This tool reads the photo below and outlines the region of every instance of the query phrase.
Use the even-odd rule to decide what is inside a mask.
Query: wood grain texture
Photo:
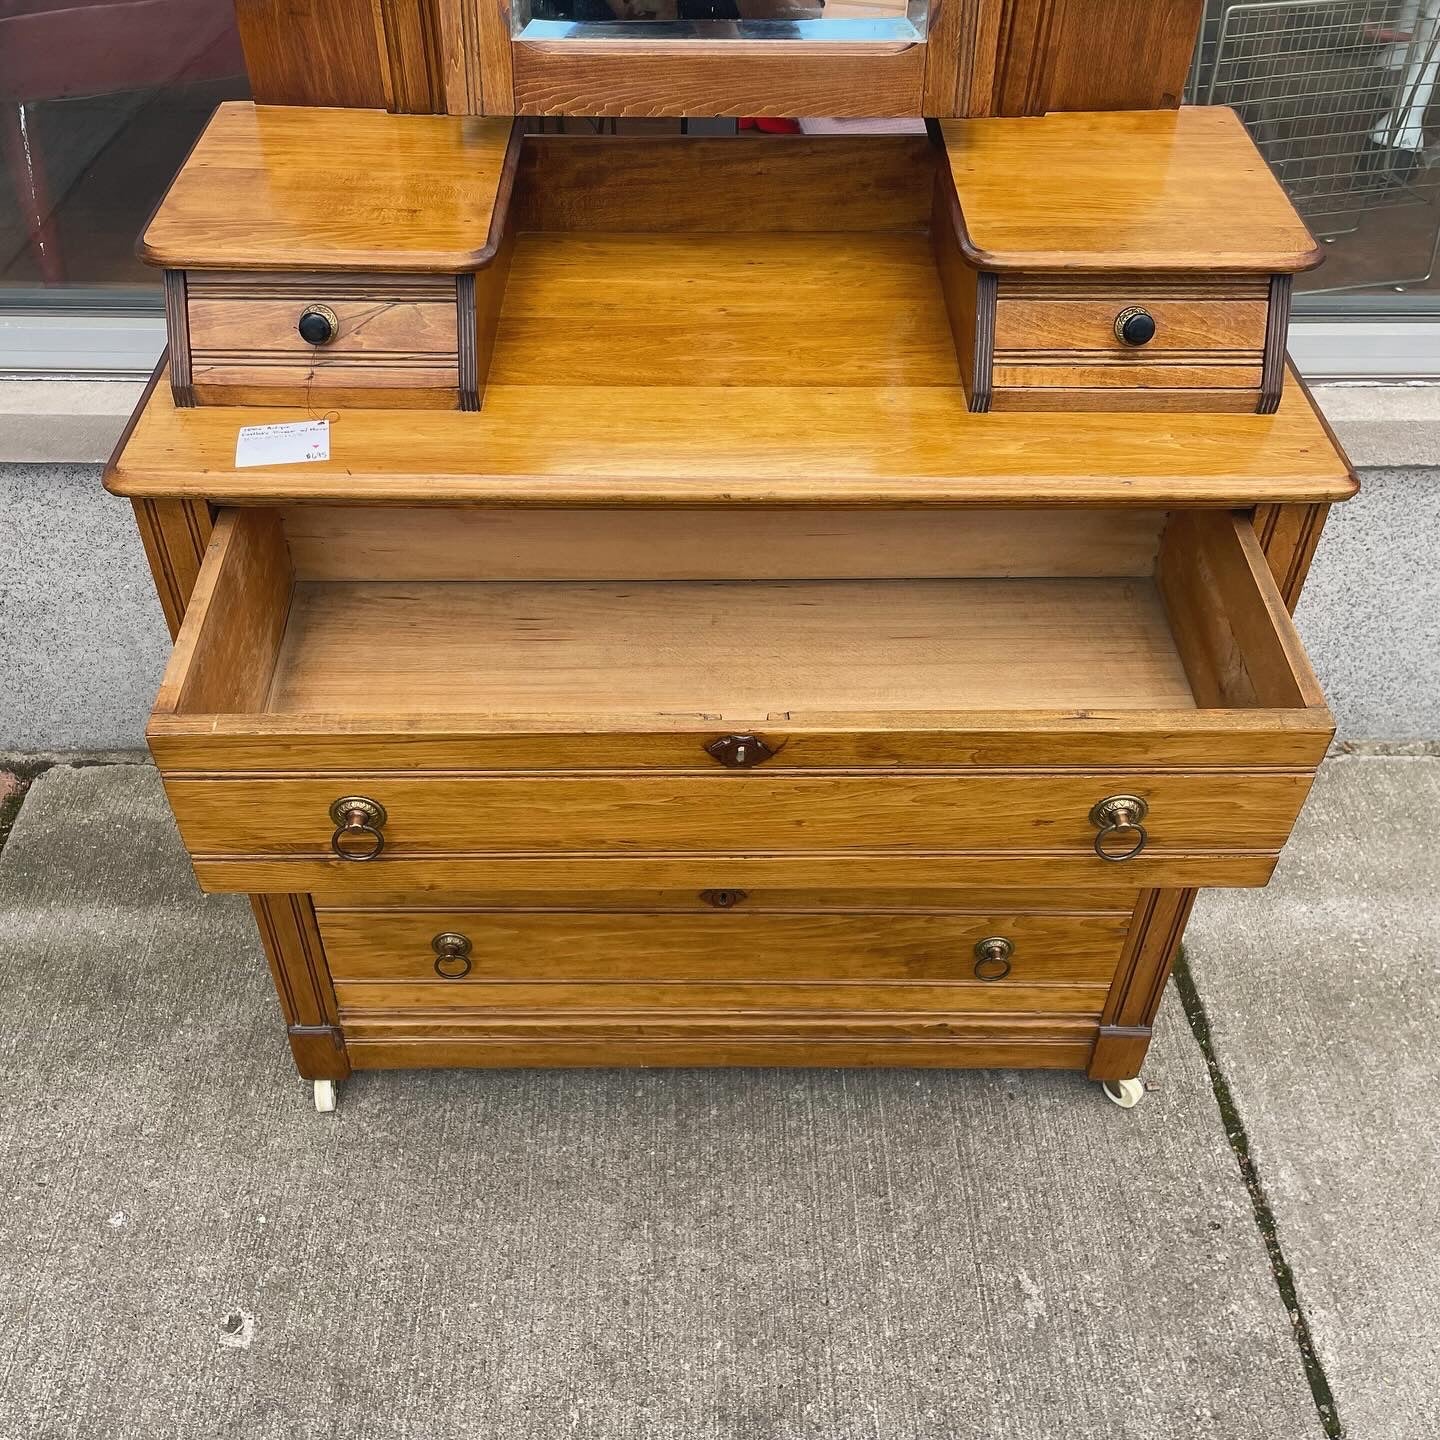
[[[132,505],[135,520],[170,634],[174,638],[180,630],[192,592],[198,579],[212,528],[209,507],[202,501],[135,500]]]
[[[1258,413],[1273,413],[1278,406],[1283,385],[1287,358],[1286,350],[1293,285],[1293,276],[1279,275],[1271,278],[1267,322],[1264,346],[1264,364]]]
[[[938,152],[925,136],[808,137],[775,135],[754,143],[714,137],[615,137],[527,136],[520,155],[520,173],[514,205],[521,230],[670,233],[778,233],[791,232],[849,234],[859,231],[922,231],[927,223]]]
[[[1002,916],[1018,925],[1033,916],[1050,923],[1094,918],[1127,923],[1136,905],[1137,893],[1113,889],[1033,888],[1007,887],[996,889],[954,888],[851,891],[840,888],[747,890],[728,913],[812,915],[883,916],[899,914],[962,917]],[[481,894],[429,894],[414,902],[328,903],[316,907],[323,927],[337,916],[363,928],[364,916],[424,927],[423,919],[443,912],[478,917],[518,918],[519,913],[588,915],[636,912],[647,915],[678,914],[714,915],[716,910],[703,890],[607,889],[603,891],[506,891]]]
[[[655,1019],[670,1020],[688,1014],[753,1016],[798,1015],[881,1016],[892,1013],[1078,1015],[1097,1021],[1107,993],[1105,984],[1076,985],[995,983],[901,984],[751,982],[727,984],[692,982],[509,982],[498,985],[471,978],[452,983],[432,978],[427,983],[337,982],[336,991],[343,1025],[364,1019],[431,1016],[479,1021],[533,1013],[572,1017],[626,1015],[638,1028]]]
[[[977,22],[968,82],[956,111],[930,110],[932,115],[1042,115],[1051,111],[1173,108],[1183,94],[1204,0],[1150,0],[1139,6],[1132,0],[983,0]]]
[[[514,113],[524,115],[684,116],[805,115],[894,117],[921,115],[927,54],[923,43],[871,43],[720,40],[654,41],[608,39],[544,41],[516,40],[512,47]]]
[[[106,469],[106,485],[114,494],[234,502],[333,501],[342,480],[346,497],[361,503],[485,503],[507,505],[799,505],[901,507],[936,505],[1044,507],[1057,505],[1224,506],[1346,499],[1357,485],[1304,392],[1289,384],[1276,415],[969,415],[960,388],[630,387],[505,386],[490,383],[481,413],[349,410],[332,436],[331,460],[304,465],[234,469],[235,426],[294,418],[281,407],[253,407],[239,413],[176,409],[166,387],[149,398],[125,448]]]
[[[1332,723],[1319,686],[1277,590],[1248,517],[1193,513],[1173,515],[1162,542],[1157,582],[1196,697],[1203,704],[1292,708],[1303,705],[1319,724]]]
[[[455,405],[459,392],[458,313],[455,277],[439,276],[268,275],[195,272],[189,289],[188,318],[194,396],[204,403],[266,403],[315,404],[315,396],[339,394],[351,401],[384,406],[389,392],[428,392],[432,403]],[[338,321],[336,338],[322,346],[309,345],[298,333],[299,316],[310,303],[327,305]],[[407,404],[406,393],[394,398]]]
[[[442,116],[390,116],[381,112],[259,106],[244,101],[221,104],[144,232],[138,252],[149,263],[175,269],[457,273],[481,269],[493,259],[492,220],[507,191],[502,183],[513,142],[518,163],[519,135],[504,121]]]
[[[388,101],[375,34],[372,0],[236,0],[235,11],[252,94],[257,104],[279,106],[315,106],[381,109]]]
[[[168,269],[163,272],[164,301],[167,332],[168,353],[170,357],[170,383],[175,405],[183,408],[193,406],[195,398],[192,382],[191,342],[188,324],[187,291],[185,271]]]
[[[365,870],[373,875],[399,862],[449,857],[682,855],[709,856],[719,871],[726,856],[857,854],[1045,855],[1054,857],[1056,883],[1103,884],[1103,872],[1116,871],[1118,884],[1143,885],[1141,864],[1107,864],[1094,855],[1090,808],[1108,794],[1138,794],[1149,802],[1147,858],[1278,851],[1286,840],[1313,778],[1312,773],[1182,774],[1132,772],[814,774],[760,771],[752,773],[661,773],[603,775],[246,777],[166,776],[166,789],[186,846],[197,858],[258,857],[317,859],[330,855],[329,805],[342,794],[368,794],[388,810],[385,853]]]
[[[1196,895],[1194,888],[1145,891],[1140,897],[1102,1019],[1102,1025],[1086,1072],[1092,1080],[1117,1080],[1138,1076],[1150,1041],[1153,1022],[1164,993]]]
[[[497,386],[545,384],[561,373],[573,384],[655,387],[692,374],[702,384],[747,387],[770,375],[793,387],[956,386],[959,378],[929,247],[923,234],[860,233],[838,246],[830,235],[767,235],[761,248],[750,235],[546,234],[520,236],[500,321],[490,379]]]
[[[449,8],[449,0],[372,0],[388,111],[407,114],[441,114],[450,112],[448,76],[450,65],[447,55],[444,11]]]
[[[1158,595],[1149,580],[1001,580],[463,583],[302,582],[295,591],[266,709],[277,714],[627,715],[643,722],[679,715],[723,729],[747,729],[814,712],[896,713],[975,709],[1188,710],[1195,704]]]
[[[300,887],[317,899],[347,902],[413,904],[429,895],[536,889],[634,890],[638,888],[779,887],[895,890],[904,887],[1046,886],[1071,887],[1112,885],[1127,892],[1137,887],[1262,886],[1269,882],[1278,856],[1276,851],[1149,852],[1123,865],[1106,864],[1087,852],[1063,851],[1007,852],[800,852],[779,855],[627,854],[498,855],[407,859],[387,854],[379,864],[352,864],[310,852],[279,857],[191,855],[200,888],[213,893],[289,891]]]
[[[521,1040],[475,1034],[453,1037],[417,1035],[404,1024],[370,1025],[348,1046],[355,1069],[446,1067],[659,1067],[731,1065],[754,1066],[940,1067],[953,1068],[1006,1067],[1074,1069],[1083,1067],[1090,1052],[1094,1026],[1078,1021],[1074,1039],[1031,1039],[1025,1030],[1016,1041],[973,1039],[946,1033],[945,1038],[868,1040],[859,1035],[791,1038],[782,1032],[757,1039],[709,1035],[694,1039],[636,1036],[634,1022],[617,1021],[608,1033],[572,1038],[542,1031]]]
[[[997,304],[995,344],[998,360],[1012,359],[1010,352],[1094,352],[1136,363],[1180,351],[1193,361],[1203,353],[1218,357],[1218,352],[1241,356],[1250,364],[1258,364],[1264,351],[1270,306],[1264,301],[1174,299],[1142,291],[1118,302],[1099,298],[1055,299],[1007,298],[1008,287],[1003,287]],[[1156,321],[1156,334],[1141,350],[1126,345],[1114,334],[1118,313],[1131,306],[1144,307]]]
[[[255,894],[250,899],[284,1018],[297,1070],[306,1079],[344,1080],[351,1072],[339,1023],[339,1013],[310,899],[301,894]]]
[[[215,712],[256,709],[265,703],[286,620],[291,584],[291,572],[278,519],[267,511],[226,511],[216,521],[206,555],[156,701],[159,714],[183,709]]]
[[[1183,107],[1178,110],[1045,115],[1041,118],[944,121],[941,126],[961,211],[960,247],[971,265],[992,271],[1147,271],[1273,274],[1310,269],[1324,257],[1233,111],[1225,107]],[[1013,183],[1017,174],[1029,177],[1025,186]]]
[[[1256,508],[1254,524],[1260,544],[1287,610],[1293,614],[1328,515],[1329,505],[1269,505]]]
[[[448,986],[561,983],[641,982],[820,984],[977,986],[1004,998],[1017,986],[1108,987],[1121,953],[1129,917],[1051,914],[913,915],[775,914],[744,907],[693,914],[590,914],[408,910],[327,911],[318,918],[330,972],[337,981]],[[471,940],[471,971],[460,981],[437,977],[432,939],[448,931]],[[990,936],[1005,936],[1015,947],[1008,976],[983,983],[975,977],[975,945]],[[1016,1008],[1011,1004],[973,1003],[956,996],[947,1008]]]
[[[526,510],[432,507],[396,510],[380,507],[307,505],[284,508],[281,520],[296,576],[301,581],[718,580],[1010,578],[1150,577],[1154,570],[1164,513],[1144,510],[1031,510],[1019,525],[1013,512],[1001,510],[894,511],[800,510]]]

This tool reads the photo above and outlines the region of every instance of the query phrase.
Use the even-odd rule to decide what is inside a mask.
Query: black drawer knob
[[[334,339],[338,332],[338,319],[334,311],[325,305],[315,304],[305,308],[299,318],[297,328],[300,337],[307,343],[314,346],[320,346],[328,343]]]
[[[1157,328],[1154,318],[1148,311],[1139,307],[1128,307],[1117,315],[1114,325],[1114,332],[1118,340],[1129,346],[1136,347],[1144,345],[1154,338]]]

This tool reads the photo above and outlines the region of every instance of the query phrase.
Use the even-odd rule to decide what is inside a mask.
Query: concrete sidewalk
[[[244,900],[198,895],[152,770],[142,765],[51,768],[32,783],[0,858],[0,1194],[0,1437],[186,1436],[641,1440],[1088,1440],[1297,1440],[1347,1431],[1359,1440],[1433,1440],[1435,1226],[1434,1133],[1415,1135],[1434,1079],[1433,914],[1414,915],[1415,883],[1360,864],[1349,848],[1425,866],[1440,760],[1333,763],[1271,898],[1225,893],[1206,902],[1192,948],[1194,1026],[1215,1034],[1209,1055],[1173,995],[1166,1003],[1140,1109],[1122,1113],[1078,1076],[1031,1073],[769,1071],[421,1073],[360,1076],[345,1085],[337,1114],[317,1116],[291,1067],[265,965]],[[1349,967],[1354,936],[1318,905],[1339,879],[1373,906],[1394,887],[1380,954],[1385,983],[1335,991],[1337,941]],[[1385,1076],[1403,1065],[1416,1096],[1385,1112],[1384,1141],[1362,1175],[1348,1165],[1377,1123],[1374,1095],[1346,1080],[1353,1066]],[[1341,1202],[1291,1180],[1320,1153]],[[1265,1064],[1286,1029],[1287,1061],[1303,1083],[1281,1087]],[[1396,1309],[1346,1303],[1360,1292],[1396,1298]],[[1361,1236],[1345,1218],[1368,1180]],[[1235,1147],[1254,1146],[1252,1185]],[[1310,1101],[1309,1130],[1288,1112]]]

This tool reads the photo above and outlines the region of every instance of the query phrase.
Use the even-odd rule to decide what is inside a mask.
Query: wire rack
[[[1416,184],[1425,178],[1423,120],[1440,72],[1440,0],[1211,0],[1206,12],[1191,78],[1191,95],[1202,103],[1227,104],[1236,110],[1297,207],[1318,231],[1332,235],[1355,230],[1364,212],[1382,206],[1428,199]]]

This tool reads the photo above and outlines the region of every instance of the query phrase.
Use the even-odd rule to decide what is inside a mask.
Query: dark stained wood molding
[[[170,381],[175,404],[179,408],[194,408],[195,399],[192,381],[191,352],[188,321],[188,303],[186,277],[184,270],[167,269],[163,272],[164,300],[170,368]]]
[[[459,408],[464,411],[478,411],[480,407],[480,388],[477,359],[476,314],[476,277],[474,272],[458,275],[456,282],[459,386]]]
[[[1278,408],[1282,395],[1286,369],[1286,350],[1293,281],[1293,276],[1286,274],[1271,276],[1269,288],[1269,305],[1263,355],[1260,395],[1256,413],[1273,414]]]
[[[976,276],[976,311],[974,345],[973,378],[969,401],[969,409],[976,413],[988,412],[992,403],[996,312],[998,289],[998,277],[992,272],[981,271]]]

